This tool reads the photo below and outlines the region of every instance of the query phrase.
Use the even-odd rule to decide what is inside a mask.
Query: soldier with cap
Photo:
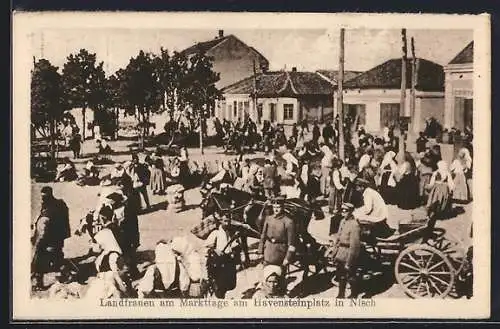
[[[69,216],[69,211],[67,205],[62,199],[58,199],[54,197],[52,188],[48,186],[44,186],[41,190],[41,194],[42,202],[40,214],[32,226],[32,234],[31,239],[33,246],[34,253],[31,266],[32,277],[34,280],[34,287],[37,291],[43,288],[43,275],[53,269],[59,269],[63,264],[64,256],[63,252],[64,242],[70,235]]]
[[[347,283],[349,282],[351,287],[351,296],[348,298],[356,298],[359,292],[358,285],[355,274],[355,267],[358,260],[361,246],[360,237],[360,226],[357,220],[352,214],[354,207],[351,203],[344,203],[341,207],[341,211],[343,218],[340,224],[339,230],[335,241],[333,247],[332,255],[337,265],[337,277],[339,284],[339,290],[337,298],[345,298],[345,292]]]
[[[289,264],[295,251],[295,235],[296,237],[295,222],[285,214],[283,209],[284,197],[278,197],[273,200],[273,214],[266,218],[262,230],[259,246],[259,253],[263,254],[265,265],[273,264],[271,265],[285,266]]]

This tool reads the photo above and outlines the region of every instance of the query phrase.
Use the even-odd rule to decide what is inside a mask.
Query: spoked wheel
[[[413,298],[444,298],[449,294],[454,285],[456,274],[452,264],[445,254],[437,249],[428,245],[422,244],[417,245],[413,245],[402,251],[396,260],[395,265],[395,276],[398,283],[404,290],[407,295]]]
[[[448,258],[453,266],[456,274],[460,273],[464,265],[466,258],[467,249],[464,243],[462,242],[452,234],[440,228],[435,228],[425,243],[430,246],[435,248],[445,254]]]

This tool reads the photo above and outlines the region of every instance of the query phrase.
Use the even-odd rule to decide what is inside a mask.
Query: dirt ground
[[[152,251],[158,240],[183,235],[189,236],[190,240],[200,248],[204,243],[189,232],[201,219],[201,211],[198,205],[202,199],[199,189],[192,189],[185,192],[186,210],[180,213],[174,213],[166,208],[166,196],[159,196],[149,193],[153,211],[139,216],[140,244],[138,251],[141,265],[140,270],[154,259]],[[95,207],[97,200],[98,187],[80,187],[73,182],[41,184],[32,182],[31,199],[32,220],[37,217],[40,209],[40,190],[42,186],[49,185],[53,187],[55,197],[64,199],[69,208],[71,230],[75,230],[80,220],[87,212]],[[302,272],[298,272],[289,274],[289,283],[288,288],[294,295],[307,296],[335,297],[337,293],[337,287],[331,283],[332,273],[317,275],[306,281],[302,281]],[[232,291],[228,292],[227,297],[232,298],[250,298],[255,290],[256,285],[260,278],[260,267],[255,252],[256,240],[249,241],[251,257],[256,265],[238,272],[237,287]],[[451,239],[462,241],[465,247],[469,243],[468,236],[471,221],[472,203],[464,206],[459,206],[456,216],[446,220],[438,221],[437,226],[444,228]],[[72,236],[65,241],[64,252],[66,258],[73,258],[86,254],[89,247],[89,238],[85,236]],[[394,206],[390,206],[389,224],[396,228],[398,221],[407,221],[413,218],[421,218],[426,214],[422,208],[411,211],[401,210]],[[391,280],[382,282],[374,282],[371,286],[377,286],[379,291],[374,293],[374,297],[405,297],[403,291]],[[328,240],[329,216],[322,220],[312,220],[308,230],[318,241],[326,243]],[[189,149],[190,158],[194,160],[204,159],[209,160],[228,158],[221,149],[207,148],[203,156],[197,149]],[[113,160],[118,161],[130,160],[130,154],[126,154],[128,142],[117,142],[112,144],[113,149],[121,151],[119,155],[113,156]],[[88,155],[96,150],[92,142],[85,142],[83,152]],[[87,158],[77,160],[77,168],[83,166]],[[53,282],[53,276],[46,275],[46,284]],[[103,166],[100,171],[108,171],[110,166]],[[261,154],[254,154],[253,157],[264,156]],[[28,221],[24,225],[31,225]]]

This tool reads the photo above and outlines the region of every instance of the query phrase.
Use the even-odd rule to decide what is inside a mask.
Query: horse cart
[[[449,234],[444,229],[435,227],[436,220],[432,218],[427,218],[417,221],[413,220],[408,223],[401,222],[395,232],[387,238],[371,237],[362,225],[361,242],[362,246],[356,274],[365,279],[381,274],[388,269],[393,269],[394,279],[407,296],[414,298],[443,298],[456,294],[455,284],[464,267],[466,260],[467,249],[463,243]],[[334,261],[330,259],[329,266],[335,266]]]
[[[467,256],[468,250],[464,244],[443,229],[435,226],[436,220],[431,218],[420,220],[413,219],[407,223],[401,221],[396,231],[387,238],[372,237],[362,228],[362,246],[356,273],[360,279],[367,282],[381,275],[390,276],[391,285],[395,280],[407,296],[414,298],[441,298],[457,296],[456,284],[464,269],[464,264],[468,261]],[[312,217],[320,217],[321,210],[301,199],[285,199],[284,210],[297,224],[297,242],[295,260],[288,271],[293,267],[298,271],[304,271],[303,278],[307,277],[312,265],[315,274],[323,271],[334,272],[336,265],[331,255],[331,245],[318,243],[314,237],[309,234],[307,229]],[[204,219],[217,211],[228,211],[235,224],[243,223],[251,228],[244,230],[246,236],[259,239],[268,204],[262,199],[252,197],[249,193],[230,187],[221,192],[205,191],[202,207]],[[245,241],[242,245],[243,250],[248,247]]]

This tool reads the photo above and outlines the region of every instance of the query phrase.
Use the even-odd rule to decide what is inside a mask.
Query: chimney
[[[292,67],[292,72],[297,72],[297,68],[296,67]]]
[[[223,38],[224,36],[224,30],[218,30],[218,36],[219,38]]]

